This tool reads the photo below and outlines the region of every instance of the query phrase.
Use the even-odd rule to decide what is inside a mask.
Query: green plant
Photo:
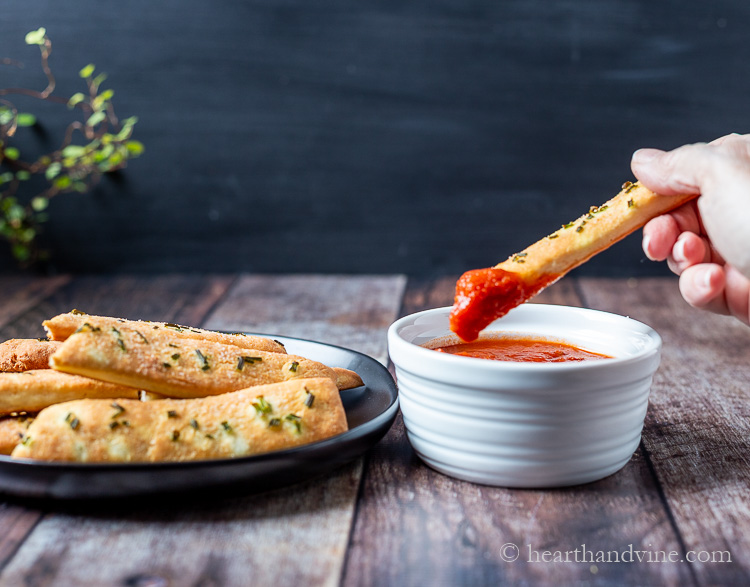
[[[95,75],[95,65],[89,64],[78,72],[86,86],[86,92],[78,92],[66,99],[53,94],[56,82],[48,63],[52,46],[44,27],[26,34],[25,40],[28,45],[37,45],[41,53],[41,66],[48,83],[42,91],[20,88],[0,89],[0,236],[10,244],[13,255],[22,266],[27,266],[47,257],[47,253],[38,247],[37,238],[42,223],[48,219],[48,205],[51,198],[61,193],[86,192],[105,174],[124,168],[129,160],[143,153],[143,144],[131,138],[137,117],[118,120],[112,104],[113,90],[101,87],[107,76],[101,72]],[[13,141],[20,129],[41,124],[33,113],[19,111],[13,103],[2,96],[17,95],[65,105],[80,116],[66,127],[60,146],[52,152],[26,160]],[[17,62],[4,58],[0,64],[12,65]]]

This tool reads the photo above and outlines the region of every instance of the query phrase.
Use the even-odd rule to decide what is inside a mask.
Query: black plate
[[[384,435],[392,425],[398,409],[396,385],[388,370],[375,359],[349,349],[307,340],[264,334],[282,342],[290,353],[306,357],[333,367],[343,367],[357,372],[364,382],[363,386],[340,392],[350,430],[335,437],[300,447],[248,457],[175,463],[127,463],[105,464],[65,463],[13,459],[0,455],[0,492],[23,498],[69,500],[99,498],[115,498],[221,490],[233,494],[250,494],[271,490],[329,472],[363,453]]]

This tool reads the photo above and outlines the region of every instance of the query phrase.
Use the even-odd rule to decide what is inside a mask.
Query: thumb
[[[706,177],[703,169],[707,158],[710,152],[710,147],[701,143],[690,145],[686,145],[668,152],[655,149],[640,149],[633,154],[631,164],[632,171],[642,184],[653,191],[665,195],[690,194],[700,194],[702,190],[702,184]]]

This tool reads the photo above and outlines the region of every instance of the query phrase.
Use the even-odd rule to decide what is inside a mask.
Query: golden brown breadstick
[[[247,349],[200,339],[180,338],[164,328],[148,331],[123,325],[113,327],[84,325],[78,332],[70,336],[50,359],[50,364],[53,369],[129,386],[171,397],[192,398],[225,393],[257,385],[311,377],[327,377],[336,382],[336,373],[325,365],[305,358],[287,354]]]
[[[450,321],[451,329],[464,340],[475,340],[481,330],[516,306],[526,301],[582,263],[644,225],[651,218],[665,213],[689,201],[696,195],[661,196],[636,183],[626,182],[618,195],[601,206],[594,206],[585,214],[492,268],[469,271],[458,280]]]
[[[11,416],[0,418],[0,454],[5,455],[10,455],[15,447],[20,443],[23,438],[24,434],[33,420],[33,416],[25,415],[21,416]]]
[[[363,385],[363,381],[359,375],[355,372],[344,368],[334,367],[332,369],[336,375],[336,383],[339,390],[344,390],[349,389]]]
[[[124,326],[139,329],[142,334],[147,336],[151,331],[163,329],[180,338],[206,340],[239,346],[245,348],[261,350],[269,352],[286,352],[282,344],[269,338],[238,333],[230,334],[174,324],[161,322],[137,321],[111,317],[89,315],[76,310],[65,314],[61,314],[43,322],[43,326],[46,330],[50,339],[64,341],[77,330],[87,323],[102,328],[108,328]]]
[[[0,373],[0,415],[16,412],[35,412],[53,404],[83,398],[138,398],[138,390],[133,388],[75,375],[55,371],[51,369],[31,370],[19,373]]]
[[[43,339],[10,339],[0,344],[0,372],[21,372],[34,369],[42,369],[49,368],[49,358],[57,349],[61,343]]]
[[[189,400],[160,400],[151,402],[86,400],[58,404],[40,412],[12,453],[13,457],[63,461],[104,462],[180,461],[236,457],[272,451],[306,444],[347,431],[346,416],[335,384],[328,378],[298,380],[255,387],[218,396]]]

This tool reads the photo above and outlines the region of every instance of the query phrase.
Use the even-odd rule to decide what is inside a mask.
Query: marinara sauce
[[[539,362],[552,363],[607,359],[613,357],[580,348],[568,343],[537,338],[509,338],[491,338],[436,347],[432,350],[456,355],[500,361],[527,362]]]

